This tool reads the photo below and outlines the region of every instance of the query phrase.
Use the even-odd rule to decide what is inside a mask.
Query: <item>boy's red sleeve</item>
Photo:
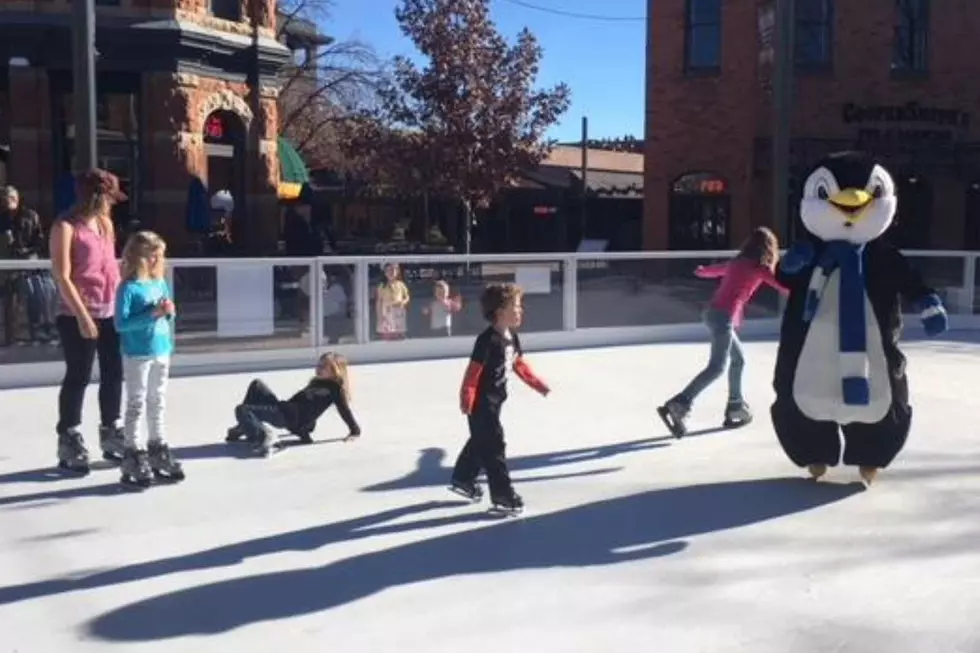
[[[546,383],[536,375],[531,367],[524,358],[522,349],[519,338],[516,334],[514,334],[515,354],[515,359],[513,365],[513,369],[516,375],[525,383],[530,387],[543,395],[551,390]]]
[[[460,409],[465,414],[471,414],[476,403],[480,378],[483,372],[488,353],[488,342],[486,336],[482,335],[477,339],[467,367],[465,371],[460,390]]]
[[[514,371],[521,380],[533,389],[542,394],[550,391],[548,385],[536,375],[523,356],[518,356],[515,360],[513,366]]]
[[[481,363],[471,360],[468,365],[465,371],[460,391],[460,407],[462,412],[467,415],[471,414],[475,405],[477,396],[479,381],[481,375],[483,371],[483,366]]]

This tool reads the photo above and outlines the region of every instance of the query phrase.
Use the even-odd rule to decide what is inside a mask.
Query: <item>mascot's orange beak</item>
[[[846,224],[850,226],[857,222],[863,217],[865,208],[873,201],[874,197],[866,191],[861,189],[844,189],[829,198],[829,202],[846,216]]]

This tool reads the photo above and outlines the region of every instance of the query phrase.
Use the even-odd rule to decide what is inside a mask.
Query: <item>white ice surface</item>
[[[346,433],[335,411],[320,421],[316,446],[289,449],[271,459],[237,459],[222,440],[233,408],[249,377],[175,378],[170,393],[170,439],[186,463],[187,482],[136,494],[119,491],[116,470],[103,467],[84,479],[63,480],[45,475],[53,460],[56,388],[9,391],[0,394],[0,653],[86,652],[107,650],[184,652],[512,653],[978,653],[980,646],[980,345],[945,341],[906,344],[915,415],[908,448],[870,491],[860,490],[855,469],[833,469],[826,484],[813,485],[785,458],[772,433],[768,413],[775,346],[767,342],[747,344],[746,394],[758,417],[751,427],[735,432],[706,432],[678,442],[666,436],[653,407],[678,390],[707,358],[705,344],[676,344],[531,355],[531,362],[555,390],[544,400],[514,382],[504,416],[514,478],[529,507],[522,519],[494,520],[444,490],[450,468],[465,436],[455,397],[465,361],[452,360],[354,367],[354,407],[365,435],[353,444],[330,441]],[[696,404],[691,429],[712,429],[720,422],[725,390],[719,383]],[[265,374],[272,388],[286,395],[306,381],[302,371]],[[97,392],[92,387],[86,404],[86,426],[95,428]]]

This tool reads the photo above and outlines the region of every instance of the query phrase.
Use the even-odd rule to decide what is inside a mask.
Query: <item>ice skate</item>
[[[870,487],[874,482],[879,472],[879,469],[875,467],[863,466],[859,468],[859,473],[863,482],[866,487]]]
[[[279,440],[277,436],[269,427],[263,426],[259,434],[259,438],[255,443],[254,452],[263,457],[269,457],[278,450]]]
[[[236,425],[229,428],[226,435],[225,442],[231,444],[242,442],[248,438],[246,431],[239,425]]]
[[[678,438],[683,437],[687,432],[685,421],[690,408],[679,398],[675,397],[667,402],[666,404],[657,408],[657,412],[664,423],[674,436]]]
[[[448,489],[452,492],[467,499],[473,503],[479,503],[483,498],[484,494],[482,488],[476,483],[467,483],[460,481],[452,480]]]
[[[516,516],[522,514],[524,510],[524,503],[522,497],[515,493],[513,493],[508,497],[491,498],[491,506],[488,512],[491,514],[501,516]]]
[[[749,424],[754,420],[748,404],[743,401],[737,402],[729,402],[726,407],[723,424],[723,428],[740,428]]]
[[[83,475],[87,475],[90,471],[89,462],[89,454],[82,435],[77,429],[70,429],[59,433],[57,450],[58,468],[67,471]]]
[[[152,481],[153,475],[148,458],[147,453],[144,451],[133,449],[126,449],[123,454],[120,466],[120,482],[124,485],[143,489],[149,487]]]
[[[315,423],[303,425],[293,433],[298,437],[300,443],[305,445],[308,444],[312,444],[314,441],[312,437],[312,434],[315,429]]]
[[[99,430],[100,445],[103,459],[108,461],[117,462],[122,460],[126,451],[124,433],[122,429],[115,425],[110,426],[101,426]]]
[[[169,446],[165,443],[150,443],[148,449],[149,464],[154,478],[160,481],[170,481],[177,482],[185,479],[185,475],[181,463],[174,458]]]
[[[807,467],[808,472],[813,480],[818,480],[826,474],[828,470],[827,465],[823,464],[812,464]]]

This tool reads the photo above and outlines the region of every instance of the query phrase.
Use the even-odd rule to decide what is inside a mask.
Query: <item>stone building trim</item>
[[[212,94],[201,104],[200,113],[200,120],[199,124],[204,124],[208,116],[217,111],[228,111],[237,114],[243,121],[247,132],[250,126],[254,116],[252,111],[248,104],[241,96],[237,95],[229,90],[223,89]]]

